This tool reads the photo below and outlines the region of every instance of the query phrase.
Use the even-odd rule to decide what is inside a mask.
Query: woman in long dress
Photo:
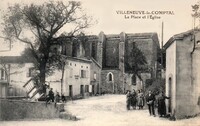
[[[142,90],[138,90],[138,95],[137,100],[138,98],[137,103],[139,104],[137,104],[139,108],[139,109],[143,109],[144,103],[144,94],[140,91]]]
[[[162,91],[158,98],[158,113],[160,117],[165,116],[166,116],[166,108],[165,99],[169,99],[169,97],[165,96],[163,92]]]

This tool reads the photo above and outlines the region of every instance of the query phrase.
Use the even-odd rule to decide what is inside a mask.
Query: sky
[[[86,30],[86,34],[98,35],[102,30],[106,34],[118,34],[122,32],[129,33],[136,33],[153,32],[157,33],[160,40],[161,40],[162,22],[164,23],[163,36],[163,42],[165,43],[174,35],[192,29],[193,20],[191,16],[192,10],[191,6],[198,2],[198,0],[108,0],[81,0],[83,8],[87,14],[93,16],[94,19],[98,21],[98,23],[92,26]],[[0,0],[0,6],[1,10],[6,10],[7,6],[16,3],[21,3],[28,4],[32,2],[36,4],[40,4],[47,0],[39,0],[41,1],[33,0]],[[19,52],[23,48],[22,44],[16,43],[13,45],[14,51],[15,49],[14,54],[18,54],[15,52]],[[146,14],[123,14],[119,14],[119,11],[124,12],[131,11],[137,13],[144,11]],[[164,14],[160,15],[154,13],[168,11],[174,14]],[[150,15],[157,17],[154,20],[149,18]],[[0,48],[6,49],[6,46],[1,46]],[[147,11],[154,14],[147,14],[146,15]],[[141,17],[139,19],[135,17]],[[1,38],[0,41],[4,41]],[[1,52],[0,55],[4,55]]]

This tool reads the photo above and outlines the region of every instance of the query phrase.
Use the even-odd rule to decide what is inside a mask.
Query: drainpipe
[[[193,48],[191,54],[190,52],[191,64],[191,85],[193,85],[193,54],[195,50],[196,46],[196,42],[195,33],[195,29],[193,29],[193,35],[192,33],[193,39],[192,38],[193,42]]]
[[[191,53],[191,57],[194,52],[196,47],[196,45],[195,40],[196,42],[195,35],[195,30],[193,30],[193,35],[192,33],[193,39],[193,49]]]

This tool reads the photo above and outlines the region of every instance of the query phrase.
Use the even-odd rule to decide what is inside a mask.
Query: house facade
[[[32,72],[33,65],[31,61],[21,58],[23,57],[17,56],[6,56],[0,58],[1,62],[0,68],[1,70],[1,76],[0,80],[1,90],[1,97],[27,97],[27,91],[23,86],[32,76],[33,73]]]
[[[62,71],[60,70],[55,70],[54,74],[46,78],[46,84],[47,84],[54,90],[52,91],[62,93],[66,96],[70,96],[71,97],[79,95],[83,95],[82,96],[99,93],[100,81],[99,73],[100,71],[100,66],[97,65],[94,61],[83,58],[66,57],[66,63],[64,73],[63,84],[61,84]],[[5,67],[0,66],[0,75],[1,93],[0,97],[2,98],[17,97],[32,97],[37,89],[38,88],[32,88],[35,86],[33,80],[30,79],[33,77],[33,63],[27,61],[21,62],[22,61],[22,57],[18,56],[14,57],[6,56],[8,57],[1,57],[1,64],[5,66]]]
[[[101,93],[101,87],[100,89],[101,85],[101,66],[95,59],[91,58],[92,62],[91,61],[90,74],[90,84],[91,84],[90,88],[89,92],[90,90],[91,95],[97,95]]]
[[[198,31],[190,31],[175,35],[169,39],[169,40],[165,45],[164,47],[166,51],[166,95],[170,97],[172,97],[167,102],[167,112],[172,116],[178,119],[181,118],[187,117],[194,116],[200,113],[200,67],[199,69],[200,61],[200,44],[199,46],[200,38],[200,32]]]
[[[55,74],[49,77],[48,77],[47,81],[50,83],[50,87],[54,89],[52,90],[55,92],[63,93],[66,96],[73,97],[79,95],[85,96],[87,92],[89,95],[90,81],[90,73],[91,61],[86,59],[75,58],[71,57],[67,57],[66,59],[66,63],[65,67],[64,72],[63,84],[61,84],[61,71],[56,71]]]

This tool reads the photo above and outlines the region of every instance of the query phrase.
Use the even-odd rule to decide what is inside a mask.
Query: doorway
[[[80,93],[83,97],[84,95],[84,85],[80,85]]]
[[[96,94],[95,93],[95,85],[92,85],[92,95]]]
[[[72,85],[69,85],[69,96],[72,97],[73,97],[73,89]]]
[[[99,83],[97,83],[97,92],[95,93],[100,94],[100,90]]]
[[[170,77],[168,81],[169,85],[168,92],[170,98],[169,101],[168,109],[168,113],[171,113],[172,101],[172,78]]]
[[[0,98],[6,98],[7,94],[7,84],[1,83],[0,86]]]

